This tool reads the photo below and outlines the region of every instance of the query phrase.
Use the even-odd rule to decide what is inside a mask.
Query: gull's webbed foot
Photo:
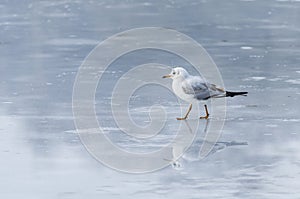
[[[186,120],[187,118],[188,117],[185,117],[181,118],[175,118],[178,120]]]
[[[186,120],[192,108],[192,104],[190,104],[189,108],[186,114],[183,118],[175,118],[178,120]]]
[[[204,105],[206,114],[206,116],[202,116],[198,119],[208,119],[209,115],[207,107],[207,105]]]
[[[202,116],[198,119],[208,119],[209,118],[209,114],[205,116]]]

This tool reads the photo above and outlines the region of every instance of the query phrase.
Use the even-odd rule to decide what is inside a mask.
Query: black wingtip
[[[226,97],[233,97],[239,95],[247,96],[248,92],[236,92],[226,91]]]

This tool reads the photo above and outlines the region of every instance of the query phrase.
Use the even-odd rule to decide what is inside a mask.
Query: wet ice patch
[[[76,134],[81,133],[87,133],[91,134],[95,133],[96,134],[101,133],[100,129],[98,128],[90,128],[86,129],[75,129],[63,131],[66,133]],[[102,128],[102,133],[109,133],[113,131],[120,131],[120,128],[112,127],[102,127],[101,130]]]
[[[266,127],[275,128],[279,126],[276,124],[267,124]]]
[[[6,104],[12,104],[14,102],[10,101],[4,101],[1,103]]]
[[[291,80],[286,80],[285,82],[293,84],[300,84],[300,79],[289,79]]]
[[[267,78],[263,76],[254,76],[252,77],[251,77],[243,79],[243,81],[259,81],[264,80]]]
[[[300,120],[298,119],[290,118],[292,119],[288,119],[284,118],[286,119],[282,119],[282,121],[287,122],[299,122]]]
[[[99,43],[99,41],[95,40],[88,39],[84,39],[68,38],[56,38],[58,39],[53,39],[48,41],[47,44],[52,45],[58,46],[73,45],[95,45]]]
[[[253,48],[254,47],[246,46],[241,46],[243,47],[239,47],[243,50],[252,50]]]
[[[283,79],[281,78],[271,78],[267,80],[271,81],[279,81]]]
[[[248,57],[253,58],[264,58],[264,55],[251,55]]]
[[[262,135],[267,136],[272,136],[274,134],[270,133],[265,133]]]
[[[62,18],[71,17],[75,15],[71,13],[61,12],[45,13],[47,12],[43,13],[41,13],[42,16],[50,18]],[[51,22],[51,20],[48,21]]]

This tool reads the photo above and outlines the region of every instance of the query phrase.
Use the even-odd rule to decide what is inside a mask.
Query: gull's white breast
[[[196,101],[195,97],[193,96],[195,95],[186,94],[183,89],[182,84],[182,80],[178,79],[174,79],[172,83],[172,88],[174,92],[178,97],[187,102],[192,103]]]

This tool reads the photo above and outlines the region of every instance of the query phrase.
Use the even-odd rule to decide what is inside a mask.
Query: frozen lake
[[[300,114],[299,110],[300,90],[300,1],[294,0],[260,1],[256,0],[226,1],[156,1],[85,1],[81,0],[47,1],[12,1],[0,1],[0,82],[0,157],[2,161],[0,167],[0,198],[166,198],[300,198],[300,133]],[[152,141],[138,141],[122,134],[114,122],[110,110],[110,96],[113,85],[124,72],[137,65],[156,62],[170,66],[179,65],[190,68],[183,60],[170,54],[152,50],[130,53],[112,64],[104,74],[102,83],[98,85],[95,100],[96,115],[107,136],[119,146],[135,152],[151,150],[163,146],[174,137],[173,133],[181,123],[188,135],[195,135],[195,141],[184,157],[178,160],[179,166],[169,166],[160,170],[144,174],[130,174],[116,171],[101,164],[90,155],[81,142],[75,128],[72,110],[72,95],[76,74],[84,59],[98,43],[113,35],[126,30],[142,27],[162,27],[174,29],[189,36],[201,44],[207,51],[215,62],[222,76],[226,89],[236,91],[249,91],[249,96],[227,99],[227,114],[221,136],[211,152],[204,158],[199,158],[198,154],[208,122],[200,120],[198,132],[189,132],[190,127],[197,121],[195,114],[186,123],[174,119],[181,114],[178,103],[172,94],[160,88],[153,90],[146,96],[137,95],[129,104],[133,120],[139,125],[146,125],[150,122],[146,111],[154,103],[163,104],[168,114],[167,127]],[[165,79],[166,85],[171,82]]]

